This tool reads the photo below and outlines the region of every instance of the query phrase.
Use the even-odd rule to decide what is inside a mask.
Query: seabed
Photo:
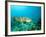
[[[41,28],[41,20],[36,23],[34,23],[36,22],[31,19],[27,17],[17,17],[13,16],[15,17],[11,17],[11,30],[12,32],[21,31],[29,31],[36,30],[40,30]]]

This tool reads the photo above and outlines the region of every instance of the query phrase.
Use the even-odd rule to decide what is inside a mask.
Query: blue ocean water
[[[41,7],[39,6],[25,6],[15,5],[11,5],[10,9],[11,7],[11,16],[17,16],[17,17],[21,16],[28,17],[32,19],[37,22],[38,20],[41,16]]]

